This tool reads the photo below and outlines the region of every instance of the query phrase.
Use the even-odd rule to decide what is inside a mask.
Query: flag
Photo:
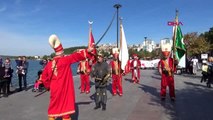
[[[175,33],[176,31],[175,36],[175,54],[176,58],[178,61],[183,57],[186,52],[186,48],[185,44],[183,40],[184,40],[183,37],[180,26],[179,25],[177,26],[176,27]]]
[[[128,49],[125,36],[123,26],[124,25],[120,24],[120,46],[119,59],[121,62],[121,69],[124,70],[125,70],[125,67],[128,61],[129,57]]]
[[[95,47],[95,41],[92,33],[92,29],[90,26],[89,33],[88,46],[88,48],[94,48],[94,51],[93,49],[92,54],[96,55],[97,51]],[[93,63],[95,63],[95,57],[92,58]]]

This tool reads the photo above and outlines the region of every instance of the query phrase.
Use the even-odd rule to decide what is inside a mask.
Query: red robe
[[[48,88],[50,91],[50,101],[48,111],[48,116],[51,117],[58,117],[62,116],[69,115],[75,112],[75,96],[73,78],[72,71],[70,67],[71,64],[83,60],[87,57],[90,57],[86,50],[83,50],[69,55],[68,56],[56,57],[46,65],[42,74],[42,79],[41,79],[47,89]],[[56,67],[53,66],[57,65],[56,66]],[[54,73],[53,71],[54,69]]]
[[[166,62],[166,60],[161,60],[163,59],[160,60],[158,66],[159,72],[160,72],[162,77],[161,80],[161,93],[160,93],[162,97],[165,97],[166,95],[166,89],[167,85],[169,87],[169,91],[170,97],[175,97],[175,92],[174,81],[174,77],[173,72],[174,74],[174,69],[176,69],[176,68],[175,64],[173,68],[173,58],[168,58]],[[169,73],[162,72],[166,69],[170,71]]]
[[[117,93],[117,87],[118,89],[118,90],[120,97],[123,93],[122,84],[122,77],[121,73],[122,75],[121,71],[122,73],[121,69],[121,65],[120,62],[113,60],[110,62],[112,73],[112,91],[113,95],[116,95]]]
[[[133,82],[134,82],[138,83],[140,79],[140,72],[141,64],[140,60],[136,59],[133,59],[131,62],[131,66],[130,64],[132,71],[132,78]],[[133,63],[137,62],[136,63],[136,64]]]
[[[80,72],[81,84],[81,92],[85,92],[85,90],[87,94],[88,93],[90,92],[90,82],[89,77],[91,69],[91,66],[88,60],[83,60],[85,61],[82,61],[79,63],[78,70]]]

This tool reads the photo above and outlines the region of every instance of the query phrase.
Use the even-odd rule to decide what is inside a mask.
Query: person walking
[[[204,60],[202,62],[202,77],[200,82],[202,83],[203,81],[206,82],[208,77],[208,67],[207,62],[208,61]]]
[[[170,57],[171,47],[172,46],[168,43],[163,44],[162,42],[161,47],[163,57],[160,60],[158,64],[158,68],[159,72],[161,75],[161,89],[160,93],[161,97],[161,100],[165,100],[166,96],[166,90],[167,86],[169,87],[169,91],[170,99],[173,101],[175,101],[175,92],[174,75],[174,70],[177,68],[175,68],[177,64],[177,63],[175,64],[173,60],[174,59]]]
[[[98,56],[98,60],[96,64],[92,67],[91,75],[92,79],[93,77],[95,81],[95,91],[96,89],[95,96],[95,101],[96,107],[95,105],[94,109],[99,109],[102,105],[102,110],[104,111],[106,110],[107,96],[107,83],[108,79],[110,76],[110,69],[109,64],[104,61],[104,57],[103,54],[99,53]]]
[[[195,57],[193,57],[192,61],[191,59],[192,65],[192,72],[195,76],[197,74],[198,64],[198,59]]]
[[[48,120],[54,120],[58,118],[58,117],[62,117],[63,119],[64,120],[71,120],[71,119],[70,115],[75,113],[75,94],[74,87],[72,69],[71,71],[70,65],[74,63],[79,62],[87,58],[89,58],[92,56],[89,54],[93,49],[94,48],[89,48],[85,50],[81,50],[65,56],[64,54],[64,50],[61,43],[59,39],[56,35],[52,34],[49,38],[49,42],[50,46],[54,49],[55,53],[56,56],[54,57],[52,61],[48,62],[42,73],[41,77],[41,81],[44,85],[50,92],[50,101],[48,111]]]
[[[140,77],[140,73],[141,63],[139,59],[138,58],[137,54],[133,54],[133,60],[131,62],[132,78],[132,82],[135,83],[139,83]]]

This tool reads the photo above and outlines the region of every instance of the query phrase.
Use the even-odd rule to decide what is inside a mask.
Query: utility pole
[[[146,52],[147,49],[146,43],[147,41],[147,37],[144,37],[145,41],[145,48],[144,46]]]
[[[117,9],[117,49],[118,47],[119,41],[118,43],[119,40],[118,35],[119,37],[119,8],[123,7],[119,4],[115,4],[113,7]]]

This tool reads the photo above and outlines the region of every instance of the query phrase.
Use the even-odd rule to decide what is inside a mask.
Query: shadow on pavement
[[[159,80],[161,80],[161,76],[158,77],[154,76],[150,76],[153,78]]]
[[[176,92],[177,97],[176,106],[176,110],[178,113],[178,119],[185,120],[212,120],[213,118],[212,110],[213,102],[213,98],[212,93],[213,93],[212,89],[210,89],[202,85],[200,85],[188,82],[183,82],[188,85],[190,86],[186,87],[189,89],[186,89],[180,90]]]
[[[197,87],[202,87],[207,89],[207,86],[202,84],[198,84],[190,82],[184,82],[185,84]]]
[[[202,76],[190,74],[181,74],[180,76],[191,78],[200,78],[200,80]]]
[[[212,97],[213,89],[211,88],[207,88],[206,86],[188,82],[184,82],[185,84],[189,86],[184,89],[178,90],[176,90],[176,101],[174,102],[170,101],[169,96],[169,91],[167,87],[167,97],[165,101],[162,101],[161,102],[159,93],[160,94],[156,88],[149,86],[145,85],[141,85],[139,88],[144,91],[144,92],[152,95],[151,100],[149,103],[149,104],[154,106],[158,105],[164,107],[165,109],[165,113],[170,116],[170,119],[173,120],[213,120],[212,108],[213,104],[213,95]]]
[[[124,80],[129,82],[132,83],[132,79],[126,78]]]
[[[85,102],[77,102],[75,105],[76,109],[75,113],[71,115],[71,120],[78,120],[79,112],[79,105],[87,105],[91,103],[92,103],[92,101],[89,101]],[[62,120],[62,118],[58,118],[55,120]]]
[[[142,90],[146,93],[151,94],[152,98],[151,96],[151,101],[147,104],[155,106],[157,105],[165,108],[166,115],[167,113],[170,117],[169,119],[173,120],[177,120],[178,117],[175,110],[175,102],[169,101],[171,100],[167,97],[165,101],[161,101],[160,98],[160,94],[157,88],[151,87],[153,86],[142,85],[138,88],[142,88],[140,89]],[[168,97],[168,92],[167,95]]]

